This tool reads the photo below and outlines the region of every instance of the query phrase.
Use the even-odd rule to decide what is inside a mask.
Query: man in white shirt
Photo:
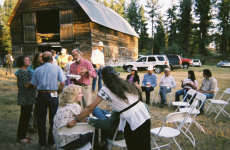
[[[91,60],[92,63],[95,68],[96,72],[97,72],[98,80],[98,90],[100,90],[102,86],[102,77],[101,73],[102,69],[104,66],[105,65],[104,56],[103,50],[104,46],[103,42],[99,41],[101,42],[98,42],[97,47],[97,49],[92,51]],[[95,91],[96,87],[97,77],[95,78],[93,78],[92,87],[92,91]]]
[[[176,83],[174,78],[170,75],[170,69],[168,68],[166,68],[164,72],[164,74],[160,81],[159,87],[160,85],[160,91],[159,93],[161,98],[161,102],[160,107],[163,107],[166,101],[166,95],[171,92],[171,89],[175,87],[176,87]]]

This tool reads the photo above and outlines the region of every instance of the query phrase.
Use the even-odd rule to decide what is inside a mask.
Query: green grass
[[[33,143],[26,145],[21,145],[16,143],[16,134],[20,109],[17,103],[17,91],[16,80],[13,75],[6,77],[3,69],[0,69],[0,136],[0,150],[34,150],[38,149],[37,138],[37,134],[30,135],[33,139]],[[196,147],[194,148],[188,140],[182,135],[179,136],[177,141],[178,141],[184,150],[229,150],[230,144],[230,119],[220,115],[216,123],[214,119],[215,115],[214,114],[208,115],[205,114],[198,117],[197,120],[205,129],[206,133],[201,132],[197,127],[193,125],[191,129],[196,139]],[[218,80],[218,85],[221,93],[225,88],[230,87],[230,78],[229,76],[230,72],[230,68],[217,68],[214,66],[204,66],[200,68],[198,67],[189,68],[195,71],[197,79],[200,86],[202,79],[202,70],[205,68],[209,68],[213,72],[213,76]],[[158,127],[162,125],[162,121],[167,114],[174,111],[172,108],[168,107],[163,108],[159,108],[157,104],[152,105],[154,106],[150,106],[151,119],[152,127]],[[175,77],[177,84],[177,88],[172,91],[174,92],[180,88],[180,81],[184,79],[187,75],[187,70],[178,70],[172,71],[172,75]],[[121,72],[121,77],[124,78],[126,77],[127,73],[122,71],[122,68],[118,68],[117,71]],[[150,99],[154,99],[155,103],[159,102],[159,98],[156,96],[154,96]],[[142,81],[145,72],[140,72],[139,74]],[[158,79],[158,83],[163,73],[157,75]],[[154,91],[157,96],[158,87]],[[172,145],[172,150],[176,149],[175,145]],[[101,104],[101,107],[105,107],[105,104]],[[229,105],[227,109],[230,113]],[[143,95],[145,99],[145,95],[143,94]],[[113,149],[116,150],[116,148]]]

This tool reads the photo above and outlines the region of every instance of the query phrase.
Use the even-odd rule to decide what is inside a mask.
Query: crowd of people
[[[153,72],[153,67],[149,66],[142,82],[141,83],[137,68],[133,67],[131,72],[124,81],[113,68],[109,66],[105,66],[103,50],[103,42],[99,42],[96,49],[92,51],[91,62],[82,57],[82,52],[78,49],[73,49],[70,56],[67,54],[67,50],[63,48],[61,51],[61,55],[57,56],[55,51],[39,53],[36,54],[31,65],[29,56],[20,56],[17,60],[18,69],[15,74],[17,78],[18,92],[18,103],[21,108],[17,134],[18,143],[30,143],[31,139],[27,135],[29,124],[32,116],[38,133],[40,149],[44,149],[48,146],[53,146],[56,141],[61,148],[69,150],[78,148],[92,140],[92,133],[87,133],[80,136],[62,137],[58,137],[58,129],[64,126],[72,127],[78,123],[87,121],[93,126],[102,128],[102,132],[105,137],[103,138],[111,137],[117,128],[122,132],[129,150],[139,149],[146,150],[151,150],[150,141],[150,116],[147,105],[150,105],[150,97],[151,93],[157,85],[157,77]],[[179,101],[181,95],[185,96],[187,91],[192,88],[205,94],[208,98],[212,98],[217,87],[217,80],[213,78],[210,70],[206,69],[203,72],[204,79],[199,90],[198,83],[192,70],[188,71],[188,78],[182,81],[181,85],[182,89],[176,92],[175,97],[176,101]],[[166,68],[162,77],[159,83],[160,88],[159,93],[161,100],[160,107],[164,106],[166,102],[166,95],[171,92],[176,87],[176,83],[174,77],[170,75],[170,69]],[[106,112],[97,106],[103,101],[107,101],[111,105],[112,112]],[[47,140],[46,126],[47,110],[49,110],[49,131]],[[98,80],[98,89],[97,96],[93,99],[91,94],[95,93],[97,80]],[[146,98],[146,105],[142,99],[142,92],[145,92]],[[79,80],[68,75],[77,75],[81,78]],[[111,113],[111,117],[106,117],[107,113]],[[92,119],[92,114],[99,119]],[[91,87],[91,79],[93,81]]]

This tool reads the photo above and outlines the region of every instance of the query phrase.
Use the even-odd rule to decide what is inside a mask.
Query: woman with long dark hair
[[[139,86],[140,81],[139,77],[137,67],[132,67],[132,70],[130,74],[128,76],[127,74],[126,80],[129,81],[129,82],[135,84],[138,88]]]
[[[33,74],[33,73],[35,70],[37,68],[43,64],[42,56],[42,52],[37,52],[39,53],[36,53],[33,59],[32,63],[27,69],[31,74],[32,76]]]
[[[124,134],[128,150],[151,150],[150,141],[150,115],[144,103],[139,100],[139,96],[138,89],[134,85],[129,83],[129,82],[124,80],[119,77],[112,67],[107,66],[102,69],[102,78],[104,82],[104,86],[99,90],[96,100],[84,110],[81,114],[76,116],[76,119],[72,121],[69,125],[73,125],[77,122],[82,120],[93,111],[93,110],[103,99],[111,103],[112,110],[115,111],[120,112],[120,122],[118,127],[120,131],[124,131]]]
[[[189,89],[195,89],[195,91],[198,87],[198,82],[196,80],[195,74],[193,70],[189,70],[188,73],[188,78],[184,79],[181,84],[181,86],[183,89],[177,91],[175,95],[175,101],[180,101],[180,96],[183,95],[184,97]]]
[[[30,142],[30,138],[27,138],[26,135],[29,123],[31,116],[33,105],[35,102],[35,91],[32,87],[31,89],[30,86],[31,75],[27,70],[27,68],[30,64],[30,58],[26,56],[19,56],[17,60],[17,66],[20,68],[15,74],[17,78],[18,94],[18,106],[19,104],[21,108],[20,115],[19,123],[17,133],[17,138],[20,143],[28,143]]]
[[[33,74],[36,68],[40,67],[43,63],[42,56],[43,53],[41,52],[37,52],[39,53],[36,53],[33,59],[32,63],[27,69],[27,71],[31,74],[29,75],[33,76]],[[37,130],[37,105],[34,105],[32,116],[29,124],[29,130],[33,132],[36,130]]]

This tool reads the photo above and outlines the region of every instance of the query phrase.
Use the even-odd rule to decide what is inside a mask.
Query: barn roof
[[[94,0],[75,0],[89,17],[91,21],[101,25],[112,29],[117,31],[121,32],[138,37],[140,37],[139,36],[131,26],[123,17],[119,16],[116,12],[109,8],[104,6],[103,4],[99,3]],[[8,21],[9,26],[10,25],[18,9],[22,3],[22,0],[19,0],[10,17]]]
[[[109,8],[104,6],[104,5],[99,3],[94,0],[76,0],[81,7],[89,17],[91,20],[91,21],[99,24],[104,26],[121,32],[138,37],[140,37],[139,36],[127,21],[116,13],[116,12]]]

